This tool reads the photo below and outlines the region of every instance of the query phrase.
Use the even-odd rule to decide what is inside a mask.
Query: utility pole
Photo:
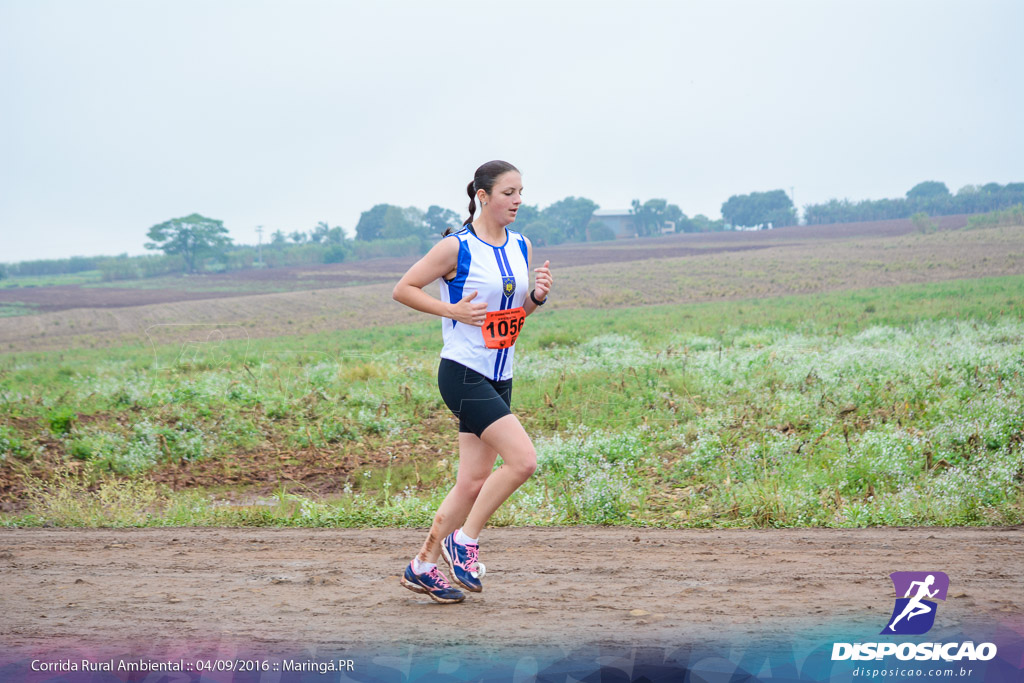
[[[795,190],[792,185],[790,189],[791,200],[793,204],[796,216],[797,225],[801,224],[800,223],[799,209],[797,206],[795,198]]]
[[[263,265],[262,258],[262,241],[263,225],[256,226],[256,231],[259,237],[258,248],[258,262],[261,267]]]

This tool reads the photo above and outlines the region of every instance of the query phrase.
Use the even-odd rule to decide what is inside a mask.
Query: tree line
[[[460,214],[434,204],[426,210],[380,203],[361,214],[353,239],[340,227],[321,221],[308,231],[273,231],[266,246],[235,244],[222,221],[194,214],[150,227],[146,248],[163,253],[133,257],[126,256],[74,257],[63,259],[43,259],[0,265],[0,280],[9,275],[54,275],[100,270],[104,280],[130,279],[168,274],[339,262],[384,256],[413,256],[425,253],[445,229],[462,225]],[[836,200],[804,206],[804,221],[811,225],[906,218],[922,213],[929,216],[999,211],[1024,204],[1024,183],[968,185],[952,195],[945,183],[927,180],[912,187],[903,198],[859,201]],[[701,214],[689,218],[679,206],[664,199],[633,200],[628,213],[637,238],[658,235],[670,230],[677,232],[708,232],[747,227],[780,227],[797,224],[797,212],[790,196],[780,189],[732,196],[721,205],[721,220],[713,220]],[[614,230],[593,214],[600,206],[589,198],[569,196],[543,209],[533,205],[520,205],[515,226],[539,246],[616,239]]]
[[[923,181],[907,191],[905,197],[886,199],[856,201],[832,199],[823,203],[805,205],[804,210],[804,223],[813,225],[910,218],[917,214],[932,216],[965,214],[977,214],[1002,210],[1024,203],[1024,183],[969,185],[962,187],[954,196],[944,182],[936,181]],[[721,212],[726,225],[734,227],[781,227],[797,224],[797,213],[790,197],[782,189],[732,196],[722,205]]]
[[[909,218],[918,213],[924,213],[930,216],[983,213],[1006,209],[1024,202],[1024,183],[966,185],[952,195],[945,183],[937,181],[925,181],[914,186],[901,198],[856,201],[832,199],[824,203],[807,205],[804,209],[804,221],[812,225]]]
[[[353,239],[340,227],[321,220],[311,230],[274,230],[263,245],[236,244],[220,220],[195,214],[166,221],[149,228],[147,248],[159,253],[140,256],[78,256],[62,259],[40,259],[0,265],[0,280],[9,275],[27,276],[70,274],[99,270],[104,280],[136,279],[184,272],[189,273],[340,262],[385,256],[412,256],[425,253],[446,228],[462,226],[462,217],[454,211],[433,204],[425,211],[418,208],[379,204],[361,213]],[[543,209],[535,205],[520,205],[515,227],[539,246],[615,239],[614,231],[592,215],[600,206],[589,198],[569,196]],[[707,232],[724,229],[724,223],[699,214],[691,218],[665,199],[633,200],[629,213],[637,236],[659,235],[668,220],[677,232]]]

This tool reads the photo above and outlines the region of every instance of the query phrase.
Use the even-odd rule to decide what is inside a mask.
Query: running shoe
[[[451,586],[436,566],[425,574],[417,574],[413,571],[411,562],[407,567],[401,581],[403,586],[415,592],[428,595],[432,600],[441,603],[457,603],[465,600],[465,593]]]
[[[444,539],[442,546],[442,555],[451,569],[452,575],[456,584],[469,591],[476,592],[482,592],[482,584],[480,579],[482,575],[478,560],[479,546],[475,544],[462,545],[456,542],[455,537],[457,530]]]

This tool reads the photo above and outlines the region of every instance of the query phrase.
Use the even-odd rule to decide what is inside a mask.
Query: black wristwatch
[[[543,300],[539,300],[534,296],[535,289],[530,291],[530,297],[534,304],[538,306],[543,306],[546,302],[546,298]]]

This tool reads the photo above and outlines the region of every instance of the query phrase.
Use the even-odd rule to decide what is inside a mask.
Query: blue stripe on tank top
[[[512,269],[509,262],[506,251],[502,248],[502,257],[506,270],[510,274],[512,274]]]
[[[504,263],[501,257],[502,248],[492,246],[493,251],[500,274],[503,279],[506,274]],[[495,355],[495,361],[493,375],[493,380],[497,381],[499,377],[498,373],[499,371],[503,350],[499,350]],[[499,310],[505,310],[505,298],[502,291],[502,298],[499,306]]]
[[[511,267],[507,267],[507,259],[503,248],[497,247],[493,247],[496,259],[502,278],[502,290],[499,310],[505,310],[510,308],[511,298],[504,294],[504,277],[512,275]]]
[[[507,254],[503,248],[501,253],[508,276],[512,276],[514,281],[514,272],[510,264],[508,259]],[[511,294],[508,298],[511,299]]]
[[[496,358],[495,381],[499,379],[502,373],[509,354],[510,349],[506,348],[501,350]],[[500,249],[501,259],[499,266],[503,274],[514,278],[514,272],[508,259],[507,253],[504,248]],[[501,308],[503,310],[510,309],[513,300],[513,296],[503,296]],[[525,245],[520,239],[520,245],[523,250]]]
[[[508,357],[509,349],[504,349],[501,358],[501,362],[497,374],[497,378],[500,378],[503,372],[505,363]]]
[[[507,353],[507,349],[502,349],[498,351],[495,357],[494,375],[493,380],[497,382],[500,378],[501,370],[504,364],[503,360]]]
[[[529,262],[528,251],[526,243],[524,238],[520,235],[518,239],[521,250],[525,261],[527,265],[527,270],[529,270]]]
[[[498,266],[502,277],[506,276],[507,272],[506,272],[503,260],[501,256],[503,250],[499,247],[492,247],[496,260]]]
[[[513,270],[508,260],[507,254],[503,248],[501,251],[501,259],[504,270],[503,274],[513,278],[513,287],[515,287],[516,282]],[[503,310],[512,308],[511,304],[512,304],[514,294],[506,296],[503,289],[502,294],[503,296],[501,309]]]
[[[460,238],[456,237],[459,241],[459,251],[457,261],[457,272],[455,277],[448,285],[450,303],[458,303],[463,297],[463,291],[469,273],[472,257],[468,242]],[[452,320],[453,330],[458,321]]]

